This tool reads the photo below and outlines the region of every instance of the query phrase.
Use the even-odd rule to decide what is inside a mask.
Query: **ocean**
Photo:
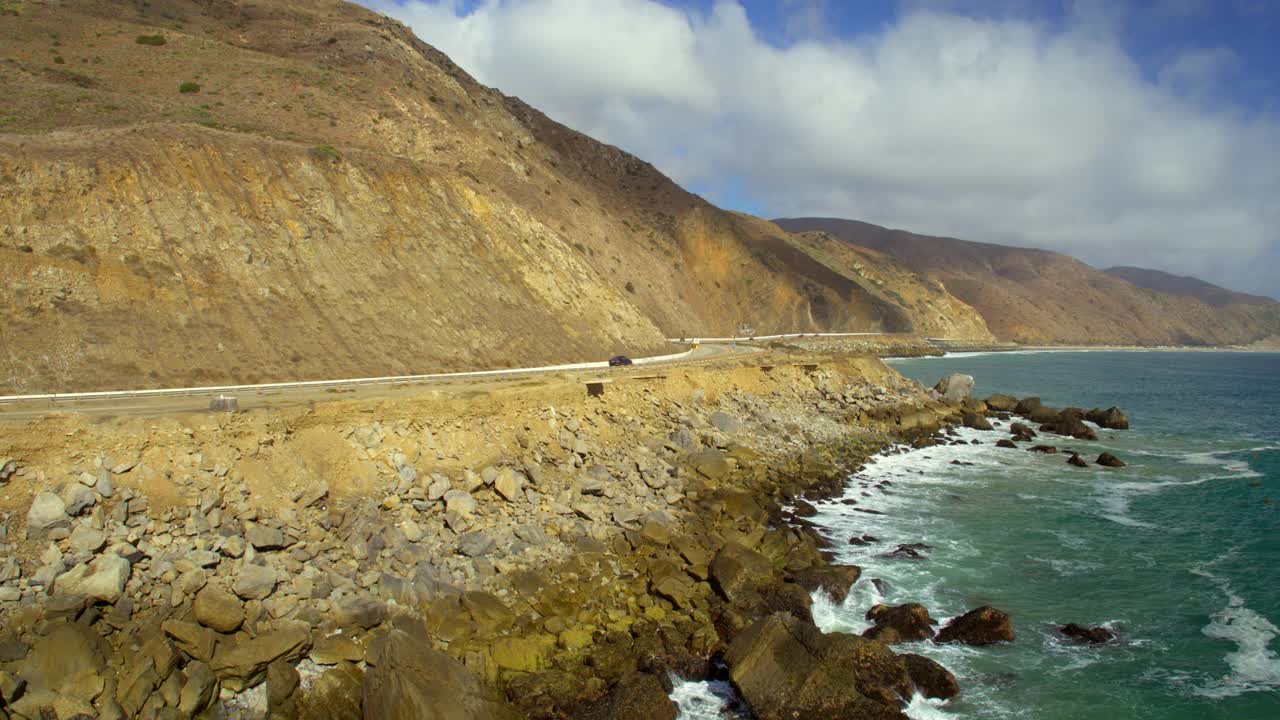
[[[869,627],[862,615],[875,603],[921,602],[942,622],[986,603],[1012,614],[1017,641],[984,648],[908,643],[894,649],[931,656],[956,674],[963,693],[947,703],[916,698],[906,711],[915,720],[1025,718],[1049,720],[1091,718],[1270,720],[1280,717],[1280,360],[1280,354],[1189,352],[1049,352],[973,354],[891,361],[896,370],[927,385],[954,371],[974,375],[978,397],[1000,392],[1020,397],[1039,395],[1047,406],[1121,407],[1130,418],[1130,431],[1100,430],[1097,443],[1050,436],[1044,442],[1077,449],[1090,461],[1105,449],[1130,464],[1122,469],[1068,467],[1063,456],[994,447],[1008,432],[961,430],[962,436],[982,444],[929,448],[882,456],[850,478],[845,495],[884,515],[862,514],[836,501],[820,503],[817,521],[838,545],[839,561],[862,566],[864,575],[842,605],[816,596],[814,618],[823,630],[859,633]],[[683,720],[717,719],[726,686],[679,682],[676,694]],[[1066,623],[1109,627],[1119,638],[1102,646],[1081,645],[1061,637],[1055,628]],[[928,544],[927,560],[900,560],[884,556],[900,543]],[[866,546],[847,545],[848,537],[874,535],[880,542]]]

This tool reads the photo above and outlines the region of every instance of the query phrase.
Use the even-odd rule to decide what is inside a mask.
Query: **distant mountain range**
[[[1216,307],[1224,307],[1235,304],[1256,305],[1270,305],[1278,302],[1272,298],[1233,291],[1190,276],[1179,276],[1157,270],[1127,266],[1116,266],[1103,271],[1121,278],[1137,286],[1169,294],[1196,298],[1209,305]]]
[[[1251,344],[1280,335],[1280,305],[1267,298],[1237,293],[1191,278],[1180,278],[1157,271],[1128,268],[1100,271],[1072,257],[1049,251],[922,235],[851,220],[809,217],[774,220],[778,226],[795,233],[828,235],[850,245],[872,249],[896,258],[914,271],[939,279],[949,292],[978,310],[997,339],[1023,343],[1078,344],[1203,345]]]

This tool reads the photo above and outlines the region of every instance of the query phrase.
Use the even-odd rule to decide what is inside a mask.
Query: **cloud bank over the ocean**
[[[714,201],[775,216],[822,215],[853,218],[927,233],[1049,248],[1075,254],[1095,265],[1138,265],[1198,276],[1237,289],[1278,295],[1280,287],[1280,120],[1222,103],[1213,85],[1229,81],[1240,62],[1227,48],[1187,48],[1155,72],[1145,72],[1106,25],[1084,15],[1049,24],[1018,15],[984,19],[925,8],[908,12],[872,33],[850,37],[789,31],[784,47],[766,42],[738,3],[722,0],[705,13],[645,0],[488,0],[478,3],[366,0],[366,4],[400,19],[484,83],[520,96],[559,121],[646,158],[684,185],[702,190]],[[814,26],[813,8],[796,2],[797,28]]]

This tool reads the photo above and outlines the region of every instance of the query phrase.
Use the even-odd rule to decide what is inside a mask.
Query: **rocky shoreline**
[[[0,426],[5,558],[0,566],[0,708],[10,717],[226,717],[674,718],[669,676],[702,678],[725,672],[758,719],[827,712],[898,718],[913,693],[945,698],[959,689],[945,669],[920,656],[898,655],[877,639],[818,632],[808,609],[815,589],[840,599],[859,576],[859,568],[829,564],[823,538],[801,518],[804,502],[840,494],[850,471],[893,442],[937,443],[936,430],[978,411],[973,402],[923,390],[869,357],[817,363],[776,360],[621,379],[591,398],[572,380],[499,388],[479,397],[325,403],[309,408],[145,420],[94,421],[59,415],[21,426]]]

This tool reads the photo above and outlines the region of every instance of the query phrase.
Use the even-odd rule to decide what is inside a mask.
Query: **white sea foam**
[[[673,690],[669,697],[676,703],[678,710],[677,720],[720,720],[735,713],[739,708],[739,700],[730,683],[722,680],[694,681],[685,680],[676,676],[672,676]]]
[[[927,698],[917,692],[904,710],[905,714],[913,720],[939,720],[955,717],[946,711],[947,701]]]
[[[1102,567],[1099,564],[1087,561],[1047,558],[1028,555],[1028,559],[1047,565],[1060,575],[1066,577],[1085,574]]]
[[[1196,688],[1196,694],[1212,698],[1226,698],[1249,692],[1273,692],[1280,688],[1280,657],[1270,646],[1280,631],[1269,619],[1247,606],[1243,598],[1237,595],[1227,579],[1212,573],[1209,568],[1234,555],[1234,549],[1220,558],[1192,569],[1191,573],[1207,578],[1217,586],[1227,599],[1226,607],[1214,614],[1202,631],[1206,636],[1235,643],[1237,648],[1223,657],[1230,670],[1228,675]]]

